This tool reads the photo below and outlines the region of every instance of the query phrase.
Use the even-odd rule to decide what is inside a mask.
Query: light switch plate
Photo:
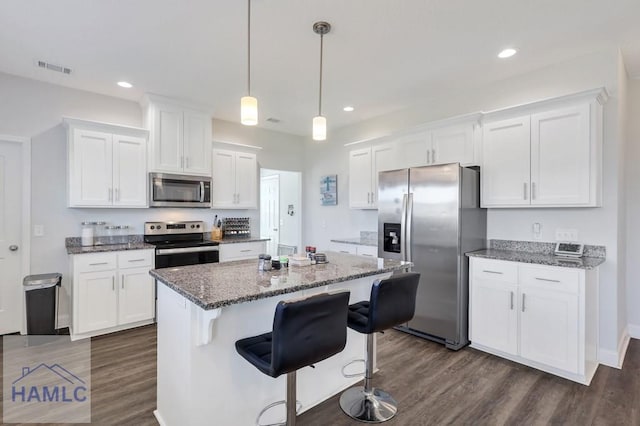
[[[43,237],[44,235],[44,226],[42,225],[34,225],[33,231],[34,237]]]
[[[578,230],[576,229],[563,229],[560,228],[556,229],[556,241],[574,242],[578,241]]]

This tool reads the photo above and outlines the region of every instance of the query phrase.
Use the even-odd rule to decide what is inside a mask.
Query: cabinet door
[[[470,340],[475,343],[510,354],[517,355],[518,349],[517,284],[473,278],[471,282],[470,321]]]
[[[357,248],[355,245],[351,244],[342,243],[330,242],[329,245],[329,250],[332,251],[340,253],[357,255]]]
[[[212,122],[210,117],[205,114],[193,111],[184,111],[184,173],[200,175],[211,176],[211,145],[212,141],[211,134],[211,130]]]
[[[124,269],[120,270],[120,282],[118,308],[118,325],[122,325],[151,319],[155,316],[155,293],[154,289],[155,285],[153,277],[149,276],[149,267],[140,268]]]
[[[73,319],[77,330],[76,333],[84,333],[107,328],[113,327],[117,325],[117,282],[116,271],[102,271],[100,272],[91,272],[78,274],[78,282],[77,286],[78,296],[78,304],[77,309],[78,317]]]
[[[86,130],[74,129],[70,148],[69,203],[70,207],[93,206],[112,206],[113,195],[112,180],[112,134]]]
[[[349,204],[350,208],[371,208],[372,184],[371,148],[366,148],[362,149],[354,150],[349,153]]]
[[[226,150],[214,149],[212,156],[212,208],[235,208],[235,196],[236,192],[235,171],[235,152]]]
[[[523,117],[485,124],[483,132],[483,168],[481,176],[482,186],[482,207],[501,207],[525,205],[530,205],[530,116]]]
[[[153,158],[152,171],[181,173],[183,170],[184,157],[183,150],[183,113],[182,109],[162,104],[155,104],[153,109],[154,119],[153,139],[151,142],[153,149]]]
[[[584,205],[590,203],[590,162],[591,158],[590,127],[590,109],[589,104],[572,107],[532,115],[531,122],[532,133],[531,140],[531,203],[538,205]]]
[[[387,144],[383,145],[379,145],[371,147],[372,169],[371,198],[370,208],[377,208],[377,196],[379,177],[379,172],[393,170],[398,168],[397,150],[395,145]]]
[[[578,361],[579,327],[578,304],[578,295],[538,288],[531,285],[521,285],[519,301],[520,315],[520,355],[525,358],[567,371],[574,373],[579,373]]]
[[[432,143],[431,160],[431,164],[438,164],[459,163],[462,165],[469,165],[474,163],[474,147],[473,138],[474,132],[473,123],[447,127],[446,128],[436,129],[431,132]]]
[[[127,136],[113,135],[113,182],[114,192],[113,197],[115,206],[124,207],[145,207],[147,204],[147,183],[146,150],[146,139]]]
[[[236,179],[236,207],[246,209],[257,209],[258,199],[258,194],[257,159],[255,154],[251,153],[247,153],[237,152],[235,169]]]
[[[419,167],[428,165],[431,154],[430,132],[426,131],[417,132],[402,136],[397,140],[398,152],[398,168],[404,168]]]

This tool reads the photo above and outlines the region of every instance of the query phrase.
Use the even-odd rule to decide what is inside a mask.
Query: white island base
[[[231,425],[236,426],[253,426],[260,411],[273,402],[286,399],[286,375],[275,378],[265,375],[237,354],[234,346],[237,340],[271,331],[275,309],[279,301],[299,298],[315,294],[345,289],[351,291],[350,304],[369,299],[374,280],[388,278],[392,273],[383,273],[377,275],[209,310],[204,310],[173,290],[158,282],[157,385],[157,410],[153,412],[161,426]],[[364,359],[366,336],[349,329],[347,343],[344,351],[324,361],[297,371],[297,398],[301,403],[303,412],[360,381],[361,377],[345,378],[342,373],[343,366],[355,360]],[[268,410],[261,423],[274,423],[284,420],[284,406]],[[355,363],[345,372],[352,373],[365,370],[363,363]]]

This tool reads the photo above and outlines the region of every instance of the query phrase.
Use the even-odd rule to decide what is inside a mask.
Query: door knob
[[[10,245],[9,248],[10,251],[14,252],[18,250],[20,248],[16,245]]]
[[[278,231],[278,228],[274,228],[273,231]]]

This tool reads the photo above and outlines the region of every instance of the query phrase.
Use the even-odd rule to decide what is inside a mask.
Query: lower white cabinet
[[[378,257],[377,255],[378,251],[376,246],[368,246],[356,244],[339,243],[335,242],[331,242],[329,245],[329,250],[340,253],[358,255],[366,257]]]
[[[588,385],[592,379],[598,365],[597,356],[597,270],[589,270],[525,264],[472,257],[470,263],[470,315],[469,332],[473,347],[563,377]]]
[[[67,289],[71,299],[71,321],[70,332],[72,340],[108,333],[142,325],[152,323],[155,315],[155,283],[148,271],[154,267],[154,250],[133,250],[132,251],[112,252],[71,255],[71,279]]]
[[[220,244],[219,249],[219,261],[224,262],[240,260],[244,260],[255,259],[257,264],[258,256],[266,252],[266,241],[258,241],[256,242],[232,243]]]

